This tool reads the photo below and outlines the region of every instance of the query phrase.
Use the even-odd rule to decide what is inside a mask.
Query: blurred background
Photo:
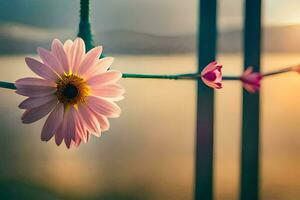
[[[23,125],[20,119],[22,112],[16,107],[24,98],[9,90],[0,89],[0,199],[53,199],[150,200],[192,200],[194,177],[195,112],[196,84],[192,81],[126,79],[120,82],[126,89],[126,98],[119,103],[122,109],[121,118],[111,120],[111,129],[100,138],[92,138],[88,144],[68,150],[63,146],[57,147],[54,142],[44,143],[40,141],[40,133],[44,120],[28,125]],[[103,45],[105,54],[116,58],[112,68],[123,72],[142,73],[185,73],[197,71],[197,67],[195,46],[196,40],[198,5],[197,0],[184,1],[176,0],[91,0],[91,14],[95,43]],[[299,100],[300,96],[300,76],[294,72],[265,79],[262,84],[261,113],[261,200],[291,200],[300,199],[300,147],[298,118],[300,114]],[[12,82],[19,78],[34,75],[25,65],[24,56],[36,56],[36,47],[49,48],[53,37],[63,40],[76,38],[79,16],[79,1],[41,0],[12,0],[0,2],[0,80]],[[241,102],[242,87],[238,82],[226,81],[223,89],[216,92],[215,111],[215,174],[214,181],[215,199],[220,200],[237,200],[238,194],[240,154]],[[299,0],[263,0],[263,42],[262,71],[267,71],[300,63],[300,4]],[[243,0],[219,0],[219,12],[218,21],[219,31],[218,46],[219,52],[218,59],[224,66],[224,73],[228,75],[239,75],[242,71],[242,44]]]

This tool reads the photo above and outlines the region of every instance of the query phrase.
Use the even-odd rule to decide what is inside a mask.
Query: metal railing
[[[213,128],[214,124],[214,92],[199,82],[197,92],[197,115],[196,154],[195,167],[196,171],[195,190],[195,200],[213,200],[213,147],[214,132]],[[240,197],[241,200],[259,200],[259,108],[259,101],[260,97],[259,93],[254,94],[250,94],[243,90],[243,101],[241,155]],[[207,63],[215,60],[216,52],[217,26],[217,0],[200,0],[199,28],[198,41],[198,58],[199,72],[203,69]],[[244,21],[244,66],[245,70],[249,66],[253,66],[255,71],[260,72],[260,55],[261,33],[261,0],[245,0],[244,7],[245,16]]]

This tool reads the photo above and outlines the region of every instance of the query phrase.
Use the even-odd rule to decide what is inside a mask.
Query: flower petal
[[[64,74],[64,70],[61,64],[54,54],[51,52],[43,48],[38,48],[37,50],[40,57],[45,65],[46,65],[54,71],[60,76]]]
[[[58,147],[60,144],[61,144],[63,139],[64,139],[64,135],[63,124],[65,120],[64,121],[64,117],[63,116],[63,121],[60,126],[57,130],[55,136],[55,142]]]
[[[56,89],[56,88],[51,87],[47,86],[36,86],[18,85],[17,88],[16,93],[20,95],[31,97],[39,97],[48,96],[55,93]]]
[[[67,112],[66,110],[66,116],[65,114],[66,122],[65,126],[64,140],[67,147],[68,148],[70,148],[71,142],[72,140],[75,141],[75,130],[74,113],[74,108],[72,105]]]
[[[81,105],[77,107],[80,114],[82,121],[83,122],[85,127],[87,127],[88,131],[93,133],[94,134],[99,135],[101,132],[100,125],[96,117],[90,109],[85,105]]]
[[[48,141],[52,138],[54,134],[57,130],[60,125],[62,124],[64,111],[64,106],[62,103],[58,103],[55,108],[48,117],[43,127],[41,134],[41,140],[44,141]]]
[[[202,70],[201,75],[203,75],[209,72],[210,71],[214,71],[212,70],[216,69],[217,63],[218,62],[214,61],[210,63],[203,69],[203,72]]]
[[[71,143],[70,147],[74,147],[72,146],[77,147],[79,146],[81,142],[81,138],[77,135],[75,135],[75,141],[72,140]]]
[[[251,74],[252,74],[253,70],[253,68],[251,65],[250,67],[246,67],[248,68],[244,71],[243,76],[247,76]]]
[[[78,69],[81,62],[84,57],[85,51],[85,45],[84,41],[80,38],[76,38],[71,48],[69,53],[70,59],[70,65],[72,72],[77,72]]]
[[[215,72],[215,73],[217,77],[215,81],[216,82],[221,82],[222,80],[222,75],[221,66],[218,66],[220,67],[216,69]]]
[[[90,50],[84,57],[84,58],[81,63],[78,70],[78,74],[81,76],[85,77],[85,75],[89,73],[89,71],[93,69],[94,66],[99,59],[99,57],[102,51],[102,49],[101,45]],[[77,72],[76,70],[75,72]]]
[[[65,51],[67,55],[68,56],[69,56],[70,50],[73,44],[73,41],[72,40],[69,40],[65,41],[65,42],[63,46]]]
[[[76,135],[78,135],[86,144],[87,140],[87,132],[83,125],[83,121],[80,116],[80,114],[78,114],[78,111],[74,116],[75,125],[75,129]]]
[[[260,88],[260,84],[250,84],[243,82],[243,85],[244,89],[250,93],[254,93],[258,91]]]
[[[57,100],[55,99],[51,101],[38,107],[26,110],[23,115],[22,118],[22,122],[28,124],[26,123],[31,123],[36,121],[42,118],[50,112],[54,107],[57,103]]]
[[[63,120],[60,127],[58,128],[56,133],[55,136],[55,141],[58,147],[61,144],[66,134],[67,125],[68,117],[68,110],[67,112],[65,107],[64,109]]]
[[[103,115],[107,117],[114,118],[119,117],[120,113],[121,113],[121,109],[113,102],[105,99],[92,96],[88,96],[90,97],[87,97],[87,103],[90,108],[95,112]]]
[[[56,88],[54,82],[43,79],[38,78],[34,78],[28,77],[30,78],[26,78],[18,79],[15,83],[15,84],[17,88],[16,93],[25,96],[36,97],[47,96],[55,92],[56,90]]]
[[[69,63],[66,52],[65,51],[63,47],[63,45],[58,39],[54,39],[52,43],[52,52],[54,55],[58,60],[64,71],[64,72],[68,73],[70,70]]]
[[[100,114],[96,114],[96,116],[100,124],[101,131],[103,132],[109,130],[110,126],[110,124],[107,118],[107,117],[104,116]]]
[[[51,101],[56,98],[54,95],[48,95],[50,96],[36,97],[30,97],[23,101],[19,106],[19,108],[24,109],[31,109],[37,107],[38,107]]]
[[[119,96],[117,97],[113,97],[115,98],[110,97],[109,100],[114,101],[114,102],[123,100],[125,97],[123,96]]]
[[[38,78],[28,77],[27,78],[23,78],[19,79],[15,82],[15,84],[17,87],[22,85],[35,86],[45,86],[56,87],[55,83],[52,81],[47,80]]]
[[[122,76],[122,74],[118,71],[110,70],[106,72],[92,77],[88,80],[87,81],[87,82],[91,87],[95,89],[104,86],[102,85],[106,85],[114,83],[118,81]]]
[[[244,89],[251,93],[254,93],[260,89],[260,81],[261,81],[263,77],[261,73],[257,72],[253,72],[253,67],[248,67],[244,72],[240,79],[243,83],[243,87],[246,88]]]
[[[114,58],[112,57],[107,57],[99,59],[89,72],[85,75],[87,79],[88,79],[93,76],[96,75],[106,72],[111,66],[114,60]]]
[[[91,134],[90,132],[87,132],[87,141],[89,141]]]
[[[26,63],[31,70],[35,73],[41,77],[46,79],[49,80],[56,81],[58,77],[58,76],[51,68],[44,64],[32,58],[28,57],[26,57],[25,60]]]
[[[104,85],[103,87],[95,88],[97,89],[92,89],[92,91],[91,91],[93,95],[102,97],[111,98],[115,98],[120,96],[124,94],[125,90],[124,89],[121,85],[114,83],[116,84]]]
[[[215,89],[221,89],[222,87],[222,83],[218,82],[217,83],[209,81],[202,77],[201,76],[202,81],[208,86]]]

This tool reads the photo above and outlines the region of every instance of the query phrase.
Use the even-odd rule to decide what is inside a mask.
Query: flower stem
[[[222,80],[240,80],[241,77],[239,76],[224,76],[223,75]]]
[[[8,82],[0,81],[0,87],[2,88],[11,89],[15,90],[16,88],[16,86],[12,83]]]
[[[199,77],[198,74],[194,73],[195,74],[181,74],[167,75],[149,74],[139,74],[123,73],[122,76],[122,78],[136,78],[153,79],[171,79],[175,80],[182,79],[197,79]]]
[[[122,76],[122,78],[136,78],[153,79],[171,79],[176,80],[180,79],[191,80],[196,80],[201,78],[201,76],[197,73],[181,74],[167,75],[163,75],[145,74],[139,74],[123,73]],[[223,80],[240,80],[240,76],[223,76]]]
[[[289,67],[282,69],[273,71],[266,73],[262,74],[263,76],[264,77],[276,75],[288,72],[293,71],[295,67]]]
[[[123,75],[122,73],[122,78],[138,78],[153,79],[178,79],[178,75],[160,75],[144,74],[134,74],[124,73]]]
[[[87,51],[94,47],[93,41],[93,37],[91,29],[90,18],[89,14],[90,8],[90,1],[88,0],[80,0],[80,17],[79,30],[77,36],[82,38],[84,40],[86,47],[86,49]]]

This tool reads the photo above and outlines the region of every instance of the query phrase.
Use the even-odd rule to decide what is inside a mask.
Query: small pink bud
[[[263,77],[261,73],[255,72],[253,72],[253,67],[248,67],[244,72],[240,79],[242,81],[244,89],[248,91],[249,93],[253,93],[257,92],[260,88],[260,81],[261,81]]]
[[[293,66],[293,71],[300,73],[300,64],[298,65],[294,67]]]
[[[215,89],[221,89],[222,87],[222,82],[221,84],[222,78],[222,70],[221,72],[222,65],[219,64],[215,61],[213,61],[205,67],[201,73],[201,78],[202,80],[206,85]]]

